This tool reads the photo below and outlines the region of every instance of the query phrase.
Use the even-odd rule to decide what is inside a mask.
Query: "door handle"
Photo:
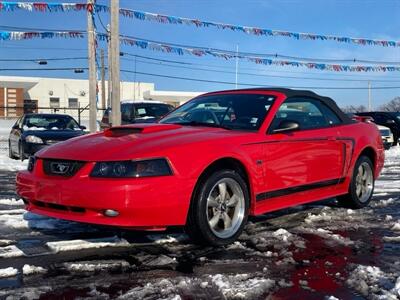
[[[334,136],[328,136],[327,139],[329,141],[336,141],[336,137]]]

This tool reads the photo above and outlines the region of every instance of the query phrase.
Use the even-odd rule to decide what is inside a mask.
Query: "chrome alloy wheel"
[[[358,168],[356,178],[356,194],[359,200],[359,201],[363,203],[368,201],[370,197],[373,190],[373,182],[374,184],[373,172],[370,165],[366,162],[363,162]]]
[[[245,197],[242,188],[238,182],[231,178],[223,178],[214,185],[209,194],[207,200],[207,218],[210,229],[218,238],[228,238],[234,235],[240,227],[244,219],[245,207]]]

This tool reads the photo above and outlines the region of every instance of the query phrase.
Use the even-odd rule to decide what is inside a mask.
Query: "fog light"
[[[117,217],[119,214],[119,212],[115,210],[114,210],[109,209],[105,210],[103,214],[108,217]]]

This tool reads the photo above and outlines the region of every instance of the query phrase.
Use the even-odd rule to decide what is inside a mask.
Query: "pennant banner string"
[[[189,25],[197,27],[212,28],[235,31],[258,36],[278,36],[292,38],[298,40],[334,41],[343,43],[363,45],[390,47],[400,47],[400,41],[377,39],[359,38],[342,36],[295,32],[262,28],[256,27],[237,25],[186,18],[140,11],[136,10],[121,8],[120,13],[122,16],[139,20],[147,20],[166,24]],[[20,2],[0,1],[0,11],[8,11],[21,10],[45,12],[53,12],[80,11],[88,9],[88,4],[84,3],[56,3],[34,2]],[[96,4],[93,9],[97,12],[109,12],[110,8],[108,6]]]
[[[211,49],[195,47],[184,47],[163,43],[159,43],[151,41],[121,36],[120,43],[124,45],[168,53],[182,55],[190,55],[198,57],[210,56],[227,60],[238,58],[244,60],[258,64],[278,66],[303,67],[324,71],[347,72],[396,72],[400,71],[400,66],[378,65],[371,66],[365,65],[349,65],[337,64],[315,63],[287,60],[281,60],[271,59],[260,56],[248,55],[241,53],[236,54],[229,51]],[[0,40],[24,40],[36,38],[44,39],[59,38],[85,38],[86,32],[81,31],[68,31],[46,32],[26,32],[4,31],[0,31]],[[109,35],[102,33],[97,33],[97,37],[99,41],[107,41]]]

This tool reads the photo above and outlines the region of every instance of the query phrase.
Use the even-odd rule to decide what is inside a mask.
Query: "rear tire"
[[[351,182],[350,182],[348,194],[341,196],[337,197],[338,201],[342,206],[356,209],[366,207],[369,203],[373,195],[374,187],[374,178],[373,165],[370,159],[366,156],[360,156],[356,162],[353,173]]]
[[[9,143],[9,158],[17,160],[15,159],[18,159],[18,157],[14,155],[14,154],[11,147],[11,142],[9,141],[8,145]]]
[[[247,221],[249,206],[249,194],[247,186],[240,174],[233,170],[222,170],[211,174],[200,182],[193,197],[189,211],[186,227],[186,231],[193,241],[198,243],[219,246],[229,244],[236,240],[242,232]]]

